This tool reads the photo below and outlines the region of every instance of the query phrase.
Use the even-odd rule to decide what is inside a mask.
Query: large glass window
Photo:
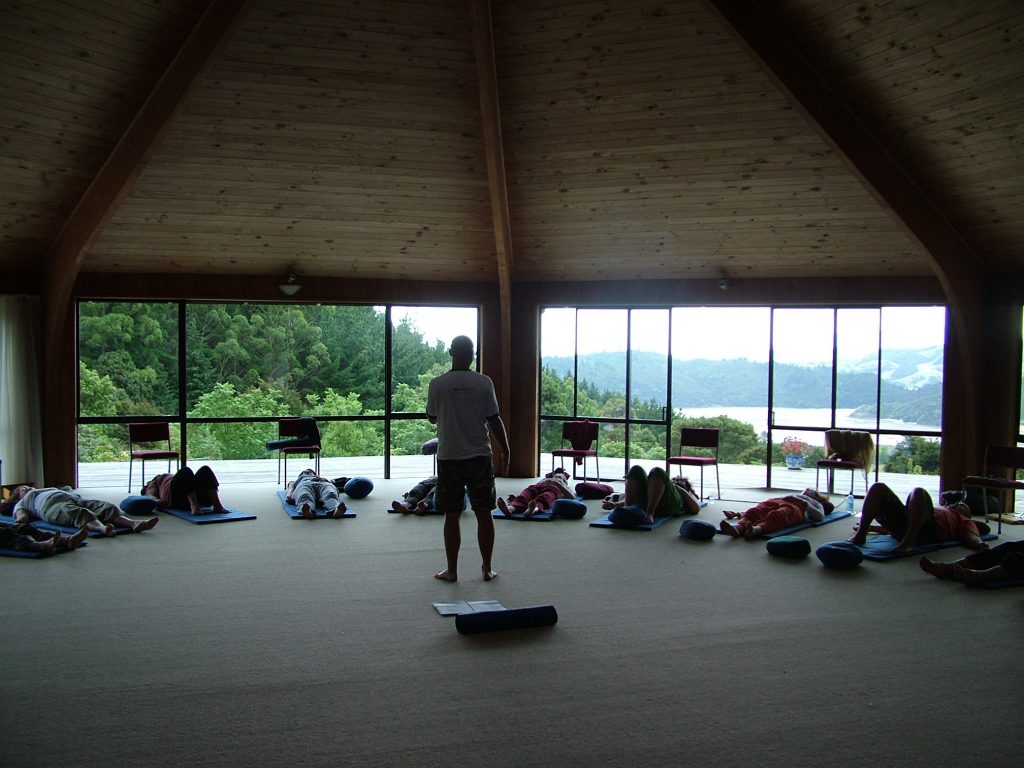
[[[542,313],[541,376],[541,453],[554,445],[565,417],[589,416],[603,420],[602,454],[627,455],[629,461],[663,463],[665,451],[652,448],[661,435],[670,453],[676,450],[680,426],[713,426],[721,430],[720,462],[730,465],[728,484],[796,489],[815,484],[804,470],[815,471],[815,461],[824,456],[824,431],[835,428],[870,432],[877,447],[878,463],[867,468],[900,489],[914,485],[937,486],[937,461],[941,423],[941,373],[946,311],[941,307],[805,308],[675,307],[670,310],[545,308]],[[666,376],[672,382],[664,408],[672,426],[661,423],[660,386]],[[669,354],[662,353],[666,338],[671,338]],[[837,488],[847,480],[836,478]]]
[[[140,417],[166,416],[172,423],[173,441],[191,461],[217,462],[226,482],[236,470],[241,479],[270,475],[267,468],[226,466],[224,462],[276,462],[276,454],[266,450],[266,443],[277,437],[277,421],[284,416],[316,415],[322,436],[321,473],[329,476],[388,475],[391,451],[418,459],[406,468],[411,477],[429,474],[432,460],[421,452],[422,444],[436,433],[424,417],[426,384],[451,363],[446,350],[450,337],[463,332],[477,342],[478,309],[245,303],[219,304],[81,302],[79,306],[80,371],[79,450],[81,465],[113,464],[108,473],[92,480],[94,485],[120,484],[127,459],[127,423]]]

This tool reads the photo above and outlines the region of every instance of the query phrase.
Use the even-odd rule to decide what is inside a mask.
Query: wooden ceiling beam
[[[501,320],[500,338],[501,342],[501,396],[502,411],[507,415],[511,388],[511,289],[513,254],[501,126],[501,121],[494,49],[492,20],[489,0],[469,0],[472,23],[484,149],[486,160],[491,215],[493,224]]]
[[[200,81],[216,54],[227,44],[253,0],[213,0],[137,113],[73,210],[50,247],[46,257],[46,283],[44,293],[44,392],[51,407],[68,402],[66,378],[76,370],[68,324],[73,288],[89,248],[111,218],[141,172],[147,159],[159,144],[188,95]],[[74,398],[49,419],[56,429],[47,428],[46,472],[48,480],[65,483],[74,471],[75,432],[71,430],[70,441],[53,433],[64,425],[74,425]]]
[[[978,411],[983,384],[977,379],[981,370],[980,344],[984,342],[983,307],[983,262],[910,174],[868,128],[861,118],[820,74],[780,28],[758,0],[704,0],[709,8],[776,86],[804,116],[903,231],[925,251],[945,294],[961,351],[962,400]],[[977,420],[968,413],[959,432],[968,451],[978,451]]]

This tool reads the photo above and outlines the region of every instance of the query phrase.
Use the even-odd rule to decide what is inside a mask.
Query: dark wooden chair
[[[284,462],[284,484],[287,484],[287,460],[290,455],[307,455],[314,463],[314,470],[318,476],[320,472],[320,455],[321,449],[319,432],[313,419],[306,417],[291,417],[278,420],[278,434],[279,440],[288,440],[289,444],[278,447],[278,483],[281,483],[281,475],[282,457]]]
[[[980,489],[982,497],[982,509],[987,509],[987,492],[991,490],[999,494],[1001,503],[1003,494],[1007,491],[1013,492],[1024,489],[1024,481],[1016,480],[1016,472],[1024,468],[1024,448],[1015,446],[995,445],[987,445],[981,475],[969,475],[963,479],[964,488],[975,487]],[[1001,533],[1003,518],[1002,509],[997,516],[997,532]]]
[[[133,462],[137,459],[141,461],[141,473],[143,477],[142,484],[146,483],[145,460],[166,459],[168,463],[168,473],[170,473],[171,459],[175,461],[176,467],[180,465],[180,456],[178,451],[172,449],[171,444],[169,421],[152,421],[154,422],[128,423],[130,452],[128,492],[132,493]]]

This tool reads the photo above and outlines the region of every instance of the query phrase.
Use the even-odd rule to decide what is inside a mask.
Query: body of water
[[[787,435],[787,428],[803,427],[824,430],[829,428],[831,417],[831,408],[776,408],[774,421],[776,425],[773,434],[773,441],[778,443]],[[763,407],[714,407],[682,408],[675,410],[682,415],[693,418],[706,418],[723,415],[751,424],[758,435],[768,431],[768,410]],[[836,409],[837,428],[870,431],[875,429],[875,419],[858,419],[852,417],[853,409]],[[935,431],[939,428],[934,425],[921,425],[893,419],[881,419],[880,428],[890,430],[926,430]],[[816,435],[812,433],[794,432],[792,436],[798,436],[810,444],[822,447],[824,438],[823,432]],[[882,435],[880,441],[884,445],[896,445],[902,438],[896,435]]]

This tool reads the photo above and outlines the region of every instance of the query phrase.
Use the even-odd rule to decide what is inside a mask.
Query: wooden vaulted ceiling
[[[491,0],[489,48],[474,25],[472,0],[257,0],[242,4],[237,23],[137,163],[122,174],[124,189],[109,200],[80,262],[87,272],[280,275],[287,269],[324,276],[457,281],[530,280],[930,275],[935,264],[905,208],[890,198],[910,190],[928,216],[945,221],[966,254],[990,274],[1020,273],[1024,264],[1024,156],[1019,128],[1024,112],[1024,3],[1007,1],[689,0]],[[0,32],[0,270],[44,274],[57,237],[152,101],[209,5],[195,0],[14,0],[3,5]],[[776,66],[742,26],[750,18],[784,66]],[[847,147],[869,137],[872,167]],[[838,129],[815,113],[816,102],[841,117]],[[480,95],[490,76],[494,100]]]

